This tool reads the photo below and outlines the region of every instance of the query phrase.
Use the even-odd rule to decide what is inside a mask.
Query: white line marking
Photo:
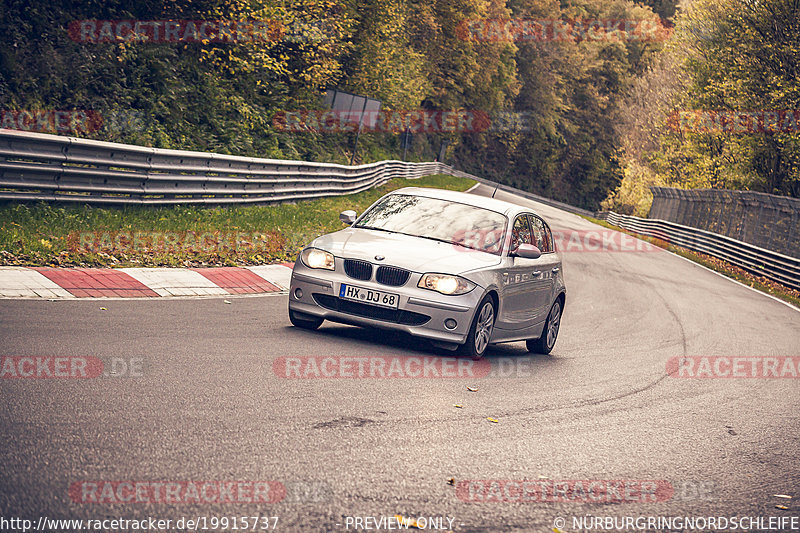
[[[795,311],[800,312],[800,308],[797,307],[790,303],[770,294],[745,284],[739,281],[714,270],[692,260],[682,256],[672,251],[662,248],[662,250],[691,264],[704,269],[725,279],[766,297],[770,298],[786,306]],[[628,234],[632,237],[647,243],[647,241],[634,235]],[[600,227],[605,227],[600,225],[584,219],[584,220]],[[616,230],[622,232],[623,228],[615,226]]]
[[[706,266],[668,250],[663,250],[692,264],[707,270],[712,273],[722,277],[745,288],[772,299],[786,306],[795,311],[800,312],[800,308],[797,307],[790,303],[775,296],[755,288],[707,267]]]

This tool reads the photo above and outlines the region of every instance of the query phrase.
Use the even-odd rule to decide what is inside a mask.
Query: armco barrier
[[[0,129],[0,200],[31,200],[64,201],[94,204],[146,204],[150,205],[195,204],[238,204],[280,202],[356,193],[374,187],[394,178],[416,178],[433,174],[445,174],[472,179],[571,212],[592,216],[591,212],[471,175],[437,162],[413,163],[398,161],[385,161],[355,166],[234,156],[221,154],[152,148],[46,134]]]
[[[148,205],[197,204],[242,204],[280,202],[348,194],[372,188],[394,178],[415,178],[438,173],[468,178],[576,214],[604,218],[610,223],[637,233],[660,238],[689,249],[711,255],[800,290],[800,260],[725,236],[663,220],[644,219],[610,212],[598,214],[462,172],[441,163],[410,163],[398,161],[385,161],[355,166],[244,157],[210,153],[160,149],[44,134],[0,129],[0,200],[30,200],[67,201],[93,204]]]
[[[668,221],[648,219],[608,212],[592,212],[504,185],[499,185],[493,182],[459,171],[454,170],[445,173],[469,178],[559,209],[581,215],[605,220],[611,224],[638,234],[658,238],[694,251],[704,253],[724,260],[757,275],[761,275],[800,291],[800,259],[769,250],[722,235]]]
[[[410,163],[398,161],[387,161],[355,166],[234,156],[220,154],[151,148],[45,134],[0,129],[0,200],[32,200],[67,201],[94,204],[137,204],[160,205],[183,204],[241,204],[279,202],[355,193],[374,187],[394,178],[418,178],[429,174],[446,173],[452,169],[440,163]]]
[[[458,177],[462,177],[474,180],[492,187],[496,187],[500,190],[508,192],[541,203],[569,212],[585,216],[594,217],[596,212],[590,211],[541,196],[509,186],[481,178],[477,176],[460,171],[447,167],[443,173]]]
[[[715,189],[684,189],[665,187],[650,187],[654,199],[647,218],[664,220],[726,236],[787,255],[795,257],[800,256],[800,198],[789,197],[750,191]]]
[[[663,220],[646,219],[609,212],[598,214],[598,218],[604,219],[611,224],[636,233],[661,239],[673,244],[722,259],[755,274],[763,276],[793,288],[800,290],[800,259],[792,257],[758,247],[729,237]]]

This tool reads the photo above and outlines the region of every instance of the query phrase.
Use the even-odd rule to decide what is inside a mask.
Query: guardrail
[[[280,202],[356,193],[374,187],[394,178],[415,178],[438,173],[451,173],[452,169],[440,163],[411,163],[399,161],[387,161],[355,166],[234,156],[221,154],[151,148],[69,137],[0,129],[0,200],[36,200],[76,202],[92,204],[151,205],[196,204],[242,204]]]
[[[637,233],[659,238],[689,249],[711,255],[794,288],[800,290],[800,260],[725,236],[663,220],[646,219],[613,213],[595,213],[456,170],[441,163],[411,163],[399,161],[387,161],[355,166],[234,156],[220,154],[151,148],[60,136],[0,129],[0,200],[32,200],[63,201],[98,204],[140,205],[272,203],[356,193],[374,187],[394,178],[415,178],[438,173],[468,178],[575,214],[603,218],[610,223]]]
[[[596,216],[596,212],[587,210],[544,197],[506,185],[487,180],[471,174],[453,169],[447,166],[444,173],[458,177],[462,177],[474,180],[489,186],[494,187],[507,192],[572,213],[592,217]]]
[[[757,275],[761,275],[795,289],[800,290],[800,259],[769,250],[723,235],[663,220],[647,219],[610,212],[593,212],[572,206],[508,186],[495,183],[464,172],[453,170],[452,175],[469,178],[514,194],[570,212],[607,221],[611,224],[638,234],[657,238],[693,251],[704,253],[724,260]]]
[[[598,217],[614,225],[639,234],[657,238],[688,249],[717,257],[755,274],[761,275],[800,291],[800,259],[791,257],[722,235],[663,220],[646,219],[610,212],[598,213]]]
[[[650,187],[654,199],[647,218],[664,220],[710,231],[790,256],[800,256],[800,199],[750,191],[711,189],[682,189],[666,187]]]

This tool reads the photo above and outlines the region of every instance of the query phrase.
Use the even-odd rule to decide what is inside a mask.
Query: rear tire
[[[549,354],[552,350],[556,342],[560,325],[562,309],[561,304],[561,299],[557,299],[554,303],[550,311],[540,338],[527,340],[526,345],[528,351],[534,353]]]
[[[318,329],[321,325],[325,319],[319,318],[301,318],[298,314],[291,310],[290,309],[289,314],[290,322],[295,326],[301,328],[310,330],[314,330]]]
[[[480,360],[484,355],[488,347],[493,329],[496,315],[496,311],[494,303],[490,295],[486,295],[482,300],[478,307],[465,344],[461,345],[460,350],[462,355],[468,356],[474,360]]]

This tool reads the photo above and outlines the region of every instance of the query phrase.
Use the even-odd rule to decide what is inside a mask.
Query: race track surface
[[[668,375],[668,361],[683,357],[800,357],[800,312],[662,250],[592,251],[584,248],[563,253],[567,301],[558,342],[551,356],[528,355],[522,342],[491,347],[487,359],[493,371],[489,376],[453,377],[287,379],[278,375],[284,357],[385,357],[387,361],[447,357],[426,343],[401,335],[328,323],[315,333],[289,325],[286,294],[189,300],[81,301],[0,301],[0,356],[97,357],[122,374],[91,379],[0,379],[0,512],[4,517],[57,518],[277,516],[280,531],[354,531],[350,517],[450,517],[453,531],[553,531],[574,532],[572,516],[798,516],[800,493],[800,378],[690,378]],[[85,503],[80,497],[86,481],[210,481],[276,481],[287,492],[275,503],[193,502]],[[485,496],[469,480],[526,480],[547,483],[572,480],[567,497],[523,501],[472,501]],[[617,480],[635,489],[640,480],[655,480],[662,489],[655,498],[593,498],[575,492],[576,482]],[[555,230],[566,236],[607,231],[571,214],[517,198],[540,212]],[[775,494],[795,495],[792,500],[774,498]],[[491,194],[483,185],[474,193]]]

